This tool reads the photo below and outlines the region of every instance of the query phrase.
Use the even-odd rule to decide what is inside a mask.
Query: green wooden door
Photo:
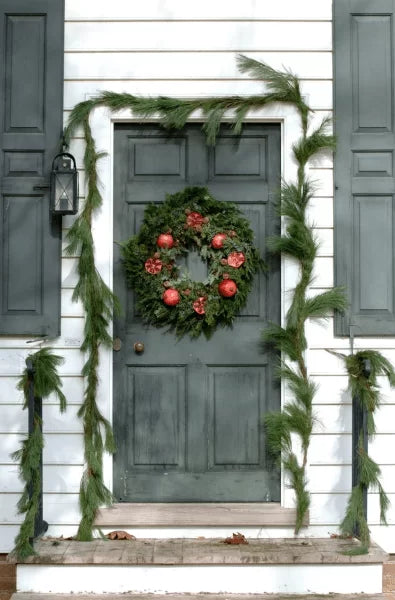
[[[219,329],[210,340],[184,338],[178,341],[173,334],[143,324],[134,308],[134,293],[125,286],[118,249],[115,248],[114,271],[115,290],[122,303],[124,315],[114,323],[114,333],[122,342],[121,350],[114,352],[114,427],[117,445],[114,467],[114,492],[118,501],[163,502],[216,502],[277,501],[281,498],[279,474],[267,456],[262,419],[267,410],[280,410],[280,390],[273,374],[273,358],[262,349],[260,342],[262,328],[267,321],[280,321],[280,282],[278,262],[269,258],[270,272],[257,277],[247,305],[232,329]],[[234,137],[228,128],[222,129],[214,148],[208,148],[199,125],[190,125],[184,131],[168,135],[155,126],[118,126],[115,132],[114,241],[125,240],[139,230],[146,203],[163,201],[166,193],[174,193],[189,185],[206,185],[217,200],[236,202],[249,219],[256,236],[255,242],[264,254],[266,236],[274,232],[279,224],[273,206],[279,184],[280,168],[280,127],[276,125],[251,125],[245,126],[242,137]],[[190,252],[187,265],[194,279],[204,279],[206,267],[197,255]],[[133,347],[136,340],[144,343],[144,354],[135,354]]]

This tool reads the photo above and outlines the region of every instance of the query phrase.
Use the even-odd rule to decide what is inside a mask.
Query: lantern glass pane
[[[55,211],[69,211],[73,210],[73,194],[74,190],[73,181],[73,174],[67,173],[57,173],[55,180]]]

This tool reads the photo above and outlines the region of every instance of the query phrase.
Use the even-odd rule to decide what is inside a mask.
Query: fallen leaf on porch
[[[348,535],[333,533],[331,533],[330,536],[331,539],[353,539],[353,537],[352,535]]]
[[[135,540],[136,538],[134,535],[130,534],[125,531],[121,530],[116,530],[107,534],[105,537],[111,540]]]
[[[206,538],[203,536],[199,536],[195,539],[201,540],[205,540]]]
[[[235,533],[233,533],[232,537],[227,537],[223,542],[223,543],[230,544],[247,544],[249,543],[245,537],[244,535],[239,532]]]

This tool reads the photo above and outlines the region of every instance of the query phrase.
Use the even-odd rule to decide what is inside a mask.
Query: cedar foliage
[[[18,559],[23,559],[35,553],[30,541],[34,536],[34,527],[39,508],[39,502],[41,487],[40,458],[44,444],[41,419],[36,412],[33,417],[33,432],[27,438],[22,441],[21,448],[12,454],[13,460],[18,461],[20,478],[25,482],[23,493],[17,504],[18,512],[25,515],[18,534],[15,540],[15,547],[14,551]],[[32,362],[34,373],[34,395],[38,398],[44,398],[54,393],[59,400],[60,412],[64,412],[66,408],[66,399],[61,389],[62,384],[56,368],[63,362],[63,358],[53,354],[51,349],[43,348],[28,357]],[[24,394],[23,410],[28,407],[29,399],[30,381],[27,368],[26,367],[17,386]]]
[[[294,376],[286,369],[288,383],[297,379],[295,399],[284,412],[268,415],[266,423],[273,449],[281,449],[283,463],[296,492],[297,510],[296,533],[300,529],[309,501],[305,477],[307,454],[313,421],[312,408],[313,385],[308,376],[304,358],[306,346],[304,323],[308,317],[324,317],[332,309],[342,310],[346,305],[341,290],[336,289],[312,298],[306,298],[306,291],[312,280],[312,269],[318,246],[304,215],[312,193],[312,186],[305,174],[306,162],[317,152],[324,149],[333,149],[335,144],[333,136],[327,133],[328,119],[324,119],[318,128],[308,133],[310,109],[303,98],[298,77],[289,71],[277,71],[263,63],[239,54],[237,61],[239,69],[264,82],[265,90],[261,95],[220,97],[185,100],[167,97],[147,98],[106,91],[93,98],[77,104],[71,112],[64,136],[67,145],[77,127],[82,127],[86,144],[84,162],[88,180],[88,195],[84,210],[73,226],[68,235],[70,253],[80,252],[79,267],[79,281],[74,297],[82,301],[86,315],[85,339],[82,347],[89,355],[83,371],[88,383],[81,415],[84,421],[86,468],[81,488],[80,499],[82,519],[78,535],[79,540],[91,540],[94,515],[100,504],[110,502],[112,497],[102,481],[102,455],[104,448],[110,452],[114,449],[110,425],[100,414],[95,399],[98,377],[99,345],[111,343],[106,330],[117,302],[96,271],[91,230],[93,212],[101,206],[102,200],[97,183],[97,162],[101,155],[97,154],[89,123],[89,116],[94,108],[102,106],[113,112],[126,108],[142,118],[158,118],[166,129],[181,129],[196,110],[202,112],[207,143],[214,145],[224,111],[231,111],[233,115],[232,127],[235,133],[240,133],[247,113],[275,102],[291,104],[298,110],[301,119],[302,137],[292,150],[299,167],[296,183],[283,183],[279,211],[287,219],[286,235],[271,240],[271,250],[286,254],[297,260],[301,270],[300,280],[294,291],[294,296],[285,327],[271,326],[265,336],[283,356],[296,363]],[[300,464],[292,449],[291,431],[303,438],[303,456]],[[104,427],[104,441],[101,432]]]
[[[369,439],[373,439],[375,432],[374,413],[380,405],[380,392],[377,377],[386,376],[391,387],[395,386],[395,372],[391,364],[381,353],[371,350],[363,350],[348,356],[338,353],[334,353],[344,361],[349,379],[349,389],[352,396],[357,398],[367,413],[367,427]],[[377,490],[379,496],[380,514],[380,524],[387,524],[386,515],[389,505],[389,500],[380,481],[381,472],[379,466],[365,451],[361,432],[359,436],[358,447],[358,456],[360,479],[359,484],[353,488],[347,503],[345,516],[340,526],[341,532],[346,536],[353,535],[356,530],[362,545],[355,551],[359,554],[367,553],[370,542],[370,534],[363,507],[363,491],[370,489]],[[364,360],[370,361],[371,372],[367,378],[364,372]]]

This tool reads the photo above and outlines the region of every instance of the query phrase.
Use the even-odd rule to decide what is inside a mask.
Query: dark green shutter
[[[0,261],[0,335],[24,334],[58,336],[60,327],[60,248],[61,222],[49,217],[49,191],[34,188],[48,184],[52,160],[58,149],[62,128],[63,89],[64,5],[64,0],[0,0],[0,190],[1,194],[0,235],[1,248]]]
[[[336,335],[348,335],[351,331],[355,336],[395,335],[394,250],[394,62],[394,0],[334,0],[335,129],[337,137],[337,150],[335,158],[335,276],[337,285],[345,285],[351,307],[344,317],[337,316],[335,323]]]

